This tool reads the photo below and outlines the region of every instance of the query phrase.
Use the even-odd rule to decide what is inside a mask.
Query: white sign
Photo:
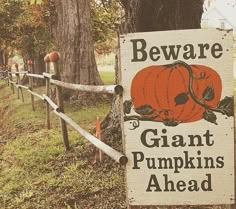
[[[123,35],[120,40],[121,48],[122,85],[124,89],[123,99],[124,109],[124,131],[125,151],[129,161],[126,168],[128,201],[130,205],[197,205],[234,204],[234,152],[233,73],[233,55],[232,50],[233,42],[232,33],[228,31],[208,30],[181,30],[175,31],[140,33]]]

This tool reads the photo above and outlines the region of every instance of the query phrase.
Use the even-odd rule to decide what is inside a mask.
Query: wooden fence
[[[5,80],[7,84],[12,88],[13,94],[16,90],[18,99],[21,97],[24,102],[23,90],[27,91],[31,96],[32,109],[35,111],[35,105],[34,98],[37,97],[46,103],[46,120],[47,128],[50,129],[51,127],[50,111],[51,111],[60,118],[60,122],[61,126],[64,145],[66,150],[70,148],[68,136],[67,125],[71,126],[74,129],[78,132],[91,143],[100,150],[106,154],[120,164],[125,165],[128,161],[127,157],[122,154],[106,144],[82,128],[72,119],[65,114],[62,93],[62,88],[90,92],[112,94],[122,95],[123,90],[122,86],[118,85],[110,85],[96,86],[68,83],[61,81],[59,67],[58,69],[59,54],[56,52],[52,52],[51,54],[47,55],[44,59],[46,66],[46,72],[41,75],[32,73],[32,69],[33,65],[32,61],[28,61],[28,71],[19,71],[18,64],[15,64],[16,71],[12,71],[10,67],[0,70],[0,78]],[[40,79],[44,79],[46,82],[45,94],[41,95],[33,91],[34,86],[33,85],[35,78]],[[56,104],[50,97],[50,88],[51,84],[56,85]],[[19,75],[26,75],[29,79],[29,86],[23,86]],[[50,74],[50,61],[53,65],[54,69],[54,74]]]

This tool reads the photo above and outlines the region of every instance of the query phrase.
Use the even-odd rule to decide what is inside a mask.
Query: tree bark
[[[72,0],[68,1],[62,0],[55,0],[55,4],[56,16],[52,26],[52,31],[59,49],[61,55],[62,69],[63,69],[62,80],[73,83],[84,84],[90,84],[95,85],[102,84],[97,68],[95,60],[94,49],[94,45],[92,36],[92,32],[90,20],[90,1],[78,0]]]
[[[144,0],[121,0],[121,2],[125,11],[125,21],[121,24],[119,33],[121,34],[137,32],[160,31],[170,30],[187,29],[195,29],[200,28],[201,18],[203,10],[203,0]],[[117,97],[113,101],[112,108],[110,112],[105,119],[102,124],[103,132],[103,137],[113,138],[113,140],[119,140],[121,137],[120,120],[121,116],[119,104]],[[120,61],[117,61],[116,72],[117,76],[120,69],[118,65]],[[118,75],[116,81],[119,83],[119,76]]]
[[[5,49],[1,49],[0,47],[0,65],[3,66],[7,65],[8,63],[8,53]]]
[[[38,53],[34,55],[34,73],[37,74],[43,74],[41,73],[46,72],[46,68],[44,60],[44,58],[46,55],[46,53],[42,53],[38,52]],[[45,80],[43,79],[34,79],[34,84],[37,86],[41,86],[45,84]]]
[[[161,31],[169,30],[190,29],[195,29],[201,27],[201,18],[203,10],[203,5],[204,1],[202,0],[148,0],[144,1],[138,0],[122,0],[125,12],[125,21],[122,28],[121,32],[125,33],[136,32]]]

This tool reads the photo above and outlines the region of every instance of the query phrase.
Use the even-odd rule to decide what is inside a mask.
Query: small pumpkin
[[[54,51],[49,54],[49,58],[51,62],[57,62],[60,58],[60,54],[58,52]]]
[[[28,62],[28,65],[33,65],[33,61],[32,60],[28,60],[27,64]]]
[[[206,108],[216,107],[221,98],[222,86],[221,78],[216,71],[209,67],[201,65],[188,65],[185,63],[180,61],[170,65],[149,66],[139,71],[132,80],[131,89],[131,96],[134,108],[135,111],[144,118],[149,118],[153,121],[158,121],[166,123],[173,126],[183,122],[185,123],[197,121],[203,118]]]

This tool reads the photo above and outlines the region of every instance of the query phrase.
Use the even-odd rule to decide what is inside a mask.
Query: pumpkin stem
[[[188,71],[189,75],[189,93],[192,99],[198,104],[203,107],[207,110],[209,110],[217,112],[224,114],[223,110],[219,108],[214,108],[202,102],[203,100],[196,97],[196,95],[194,94],[192,86],[193,80],[195,77],[193,73],[193,72],[192,68],[188,64],[184,62],[179,60],[180,61],[177,61],[171,64],[174,65],[178,65],[182,66]],[[200,78],[197,79],[201,79],[206,78],[206,74],[205,73],[201,73]]]
[[[197,98],[193,91],[192,85],[193,83],[193,79],[196,77],[194,77],[192,68],[186,63],[182,61],[177,61],[172,64],[174,65],[178,65],[182,66],[188,71],[189,75],[189,81],[188,85],[189,89],[189,93],[192,99],[198,104],[207,109],[211,109],[211,107],[203,103],[202,102],[201,100]],[[200,78],[204,78],[206,76],[205,74],[200,77]]]

